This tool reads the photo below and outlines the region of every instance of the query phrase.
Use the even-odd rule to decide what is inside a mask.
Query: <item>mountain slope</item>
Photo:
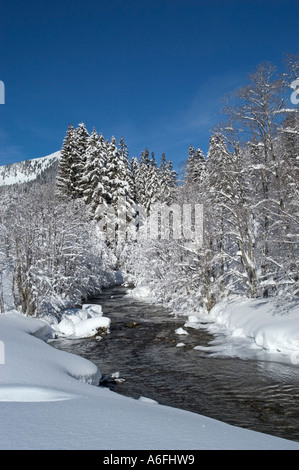
[[[21,162],[0,166],[0,186],[4,186],[25,183],[35,181],[45,182],[50,181],[55,178],[58,166],[60,155],[60,151],[59,151],[44,157],[28,160]]]

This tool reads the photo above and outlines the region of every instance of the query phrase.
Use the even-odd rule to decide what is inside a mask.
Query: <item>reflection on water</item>
[[[110,333],[103,336],[103,340],[58,340],[50,343],[56,347],[82,356],[97,364],[103,375],[110,377],[116,371],[124,381],[110,386],[114,391],[133,398],[146,397],[157,401],[162,404],[187,410],[204,415],[238,426],[294,440],[299,441],[299,368],[291,365],[261,360],[259,356],[244,359],[233,357],[212,356],[207,350],[194,350],[195,346],[208,346],[213,337],[203,329],[183,328],[188,331],[188,335],[177,335],[174,330],[184,325],[185,319],[172,317],[168,311],[159,306],[140,302],[125,295],[126,288],[107,289],[99,298],[92,302],[102,304],[104,315],[111,318]],[[183,342],[184,346],[176,347]]]

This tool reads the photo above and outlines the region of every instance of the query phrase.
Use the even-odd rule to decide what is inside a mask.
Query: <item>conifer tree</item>
[[[146,180],[145,183],[145,209],[149,215],[151,207],[159,200],[159,191],[160,189],[159,185],[158,170],[156,161],[154,153],[152,152],[150,161],[149,161]]]
[[[101,209],[106,205],[107,193],[107,187],[106,168],[104,142],[103,136],[100,133],[99,137],[94,129],[87,140],[87,146],[85,154],[85,158],[86,162],[82,177],[81,179],[83,195],[85,203],[89,205],[92,213],[98,219],[101,211]]]
[[[202,152],[199,148],[196,151],[193,146],[190,146],[189,151],[189,156],[187,161],[186,176],[186,180],[188,184],[197,185],[197,187],[201,183],[206,164],[206,160]]]
[[[171,201],[170,200],[171,193],[169,185],[169,178],[168,163],[164,151],[161,156],[161,158],[159,168],[159,182],[160,184],[159,199],[162,203],[165,202],[167,203]]]
[[[83,188],[81,184],[81,180],[85,170],[86,160],[86,151],[88,140],[89,134],[83,122],[81,122],[75,130],[74,135],[74,152],[71,166],[74,182],[73,187],[74,197],[76,198],[83,197]]]
[[[132,191],[130,170],[126,156],[118,151],[115,138],[113,137],[107,151],[107,156],[106,173],[108,185],[108,197],[107,202],[110,207],[108,216],[111,235],[116,237],[115,238],[116,243],[119,243],[121,238],[126,238],[126,232],[128,225],[132,220],[134,213],[134,203]]]
[[[147,181],[150,163],[149,152],[147,148],[142,153],[139,160],[138,165],[135,159],[134,163],[134,167],[135,187],[136,199],[137,203],[141,206],[146,207],[147,203],[147,196],[146,191]]]
[[[178,177],[177,173],[173,168],[173,164],[172,160],[169,160],[167,167],[167,171],[168,179],[167,177],[169,187],[171,192],[171,198],[173,193],[177,188],[177,177]]]
[[[136,204],[138,202],[137,193],[137,178],[139,167],[138,157],[132,157],[131,164],[132,185],[132,193],[134,201]]]
[[[173,169],[172,165],[172,161],[167,161],[166,157],[164,152],[162,152],[159,168],[159,201],[163,203],[170,204],[173,199],[174,193],[177,186],[177,177],[176,173]]]
[[[62,193],[70,197],[73,197],[74,177],[72,171],[72,166],[73,158],[75,150],[75,132],[74,128],[72,124],[70,124],[63,142],[56,180],[57,189]]]
[[[133,166],[131,160],[130,162],[129,152],[128,148],[123,137],[121,137],[118,148],[118,152],[121,160],[123,160],[125,168],[125,180],[127,184],[127,197],[130,201],[130,204],[133,204],[134,198],[135,200],[134,193],[134,181]]]
[[[63,143],[57,178],[57,187],[59,191],[66,194],[73,199],[80,197],[82,197],[81,178],[83,174],[86,161],[85,158],[85,152],[87,143],[88,133],[83,122],[76,129],[71,125],[69,125],[67,133]]]

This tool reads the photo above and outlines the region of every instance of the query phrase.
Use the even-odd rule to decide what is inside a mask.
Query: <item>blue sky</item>
[[[134,0],[80,1],[0,0],[0,79],[5,83],[5,104],[0,106],[0,165],[47,155],[60,149],[69,123],[76,126],[83,121],[90,132],[94,126],[107,139],[124,137],[132,156],[138,156],[145,147],[154,152],[158,161],[162,152],[178,166],[187,156],[189,146],[200,147],[206,154],[211,130],[220,120],[221,99],[225,93],[245,84],[248,75],[263,61],[270,61],[278,66],[282,64],[284,53],[298,54],[299,0],[213,0],[150,0],[138,1]]]

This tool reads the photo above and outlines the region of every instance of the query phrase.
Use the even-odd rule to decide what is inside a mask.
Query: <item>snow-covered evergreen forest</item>
[[[131,157],[124,138],[118,144],[113,136],[110,141],[94,128],[90,133],[83,122],[76,127],[70,125],[66,132],[55,180],[43,184],[33,183],[1,188],[0,225],[0,310],[5,310],[7,290],[11,290],[14,306],[27,315],[40,315],[49,310],[54,314],[64,307],[77,304],[113,282],[115,270],[121,269],[133,275],[137,284],[149,284],[156,299],[177,311],[209,311],[219,301],[230,294],[245,295],[250,298],[268,297],[291,299],[299,295],[299,229],[299,128],[298,107],[286,105],[292,91],[289,85],[299,76],[299,60],[289,56],[285,75],[279,75],[272,64],[262,63],[249,77],[246,85],[225,98],[223,120],[210,136],[209,149],[206,156],[196,145],[186,149],[185,166],[179,176],[174,170],[172,161],[163,154],[157,158],[147,147],[139,157]],[[202,233],[197,233],[196,224],[201,213],[197,208],[203,208]],[[179,221],[179,231],[174,224]]]

